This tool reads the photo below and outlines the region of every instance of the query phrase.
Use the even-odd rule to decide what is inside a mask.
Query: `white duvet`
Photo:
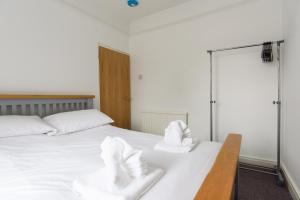
[[[100,145],[103,139],[107,136],[116,136],[124,138],[132,147],[142,149],[145,160],[155,166],[164,169],[165,173],[161,180],[149,191],[140,200],[192,200],[207,174],[211,168],[222,144],[211,142],[202,142],[191,152],[187,154],[172,154],[153,150],[154,145],[163,137],[143,133],[130,131],[108,125],[68,135],[58,136],[37,135],[5,138],[0,138],[0,200],[80,200],[72,191],[72,182],[82,176],[90,173],[103,166],[103,163],[100,157]]]

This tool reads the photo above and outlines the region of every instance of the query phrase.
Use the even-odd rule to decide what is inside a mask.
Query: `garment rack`
[[[284,43],[284,40],[277,40],[279,41],[274,41],[270,42],[272,45],[275,44],[277,45],[277,71],[278,75],[277,90],[277,100],[272,102],[274,103],[272,104],[277,105],[277,163],[275,167],[275,172],[273,173],[267,172],[269,171],[255,169],[251,169],[251,167],[246,167],[245,169],[254,171],[258,171],[263,173],[275,175],[277,178],[276,182],[278,186],[283,186],[285,182],[284,178],[282,174],[281,165],[281,131],[281,44]],[[213,141],[213,104],[217,104],[215,99],[213,99],[213,53],[240,49],[247,48],[255,47],[264,45],[264,43],[258,43],[260,44],[256,44],[240,46],[212,50],[208,50],[207,52],[210,56],[210,140]]]

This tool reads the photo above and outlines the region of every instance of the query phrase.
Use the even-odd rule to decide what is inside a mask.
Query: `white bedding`
[[[7,200],[80,200],[72,191],[72,181],[85,174],[87,174],[103,166],[103,163],[100,157],[100,145],[103,139],[107,136],[118,136],[124,138],[132,147],[143,149],[145,159],[150,163],[164,169],[165,174],[159,182],[148,192],[140,200],[192,200],[207,174],[211,168],[222,144],[211,142],[202,142],[191,152],[187,154],[172,154],[153,150],[153,146],[162,138],[158,136],[116,128],[112,126],[108,125],[68,135],[50,137],[46,135],[37,135],[6,138],[0,138],[0,199]]]

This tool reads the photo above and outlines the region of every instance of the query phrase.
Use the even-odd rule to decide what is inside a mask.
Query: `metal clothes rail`
[[[284,178],[282,174],[281,165],[281,153],[280,155],[281,149],[281,44],[284,43],[284,40],[279,40],[277,41],[273,41],[269,43],[278,45],[277,46],[277,71],[278,75],[277,90],[277,100],[272,102],[274,103],[272,104],[277,105],[277,163],[274,175],[278,176],[277,177],[277,185],[282,186],[284,185]],[[240,49],[247,48],[255,47],[264,45],[264,43],[258,43],[260,44],[256,44],[240,46],[212,50],[208,50],[207,52],[210,56],[210,139],[212,142],[214,137],[213,132],[213,104],[216,104],[216,100],[213,99],[213,53]],[[270,173],[265,171],[261,170],[260,171],[264,173]],[[254,170],[257,171],[259,170]]]

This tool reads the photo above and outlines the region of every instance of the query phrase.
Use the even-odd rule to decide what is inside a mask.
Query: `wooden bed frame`
[[[238,162],[242,136],[238,134],[229,134],[221,148],[212,168],[208,174],[196,195],[194,200],[225,200],[238,199]],[[40,116],[44,116],[60,112],[93,108],[93,103],[94,95],[30,95],[8,94],[0,94],[0,115],[7,114],[15,114],[30,115],[35,114]]]
[[[242,137],[238,134],[229,134],[226,139],[218,155],[212,168],[208,174],[197,194],[194,200],[223,200],[238,199],[238,187],[239,169],[238,165],[241,142]]]
[[[88,109],[93,108],[93,99],[96,97],[93,95],[31,95],[9,94],[0,94],[0,115],[6,114],[7,115],[13,114],[22,115],[37,115],[41,117],[61,112]]]

